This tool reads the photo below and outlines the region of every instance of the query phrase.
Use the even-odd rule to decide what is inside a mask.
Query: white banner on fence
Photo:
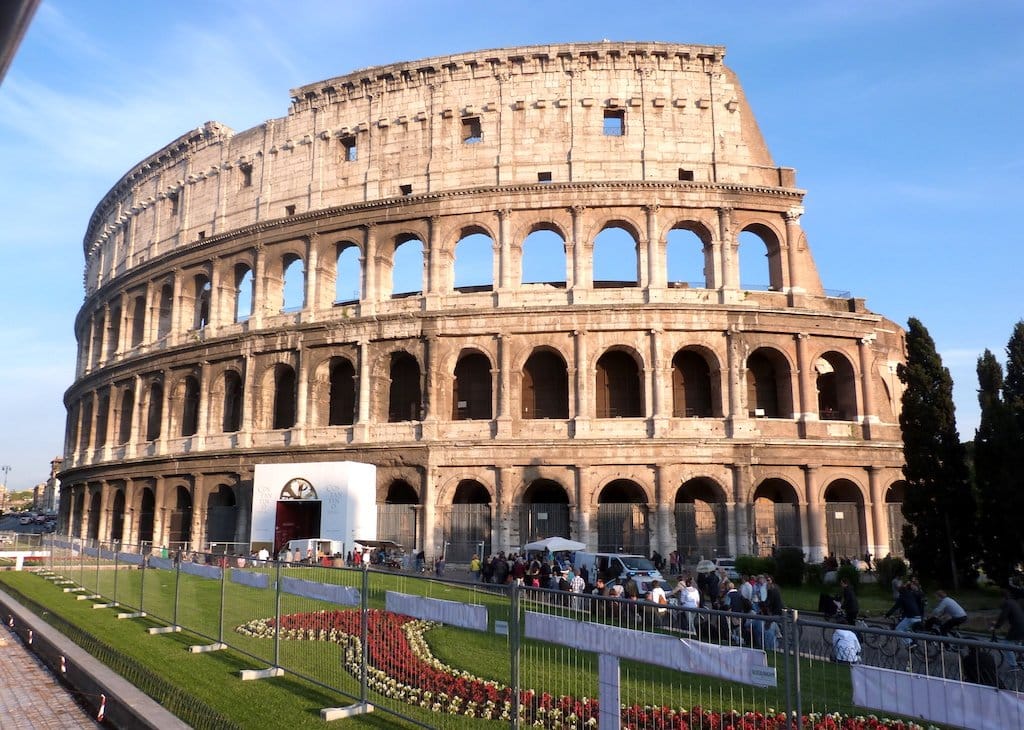
[[[266,573],[251,572],[240,570],[232,570],[230,574],[231,581],[238,584],[256,588],[265,589],[269,587],[270,583],[269,577]]]
[[[982,730],[1001,730],[1014,727],[1024,727],[1024,695],[1012,692],[1000,691],[992,687],[856,664],[851,669],[854,703],[860,706],[899,714],[939,723]]]
[[[221,567],[189,562],[182,562],[180,565],[181,572],[201,577],[219,580],[221,577]]]
[[[429,598],[390,591],[386,592],[386,611],[426,620],[430,620],[454,626],[482,631],[488,631],[488,615],[486,607],[478,605],[472,605],[448,600]]]
[[[341,605],[357,606],[361,604],[359,590],[353,587],[327,584],[301,579],[281,577],[281,591],[287,593],[322,600]]]
[[[710,676],[757,686],[772,687],[777,685],[775,669],[767,666],[765,651],[740,647],[727,647],[661,634],[651,634],[624,628],[531,612],[526,613],[525,637],[572,647],[580,650],[615,656],[686,672]]]

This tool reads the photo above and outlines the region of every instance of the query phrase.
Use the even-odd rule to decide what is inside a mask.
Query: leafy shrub
[[[903,578],[907,575],[908,569],[908,565],[901,557],[889,556],[875,561],[875,569],[879,588],[888,592],[891,588],[893,578],[898,577]]]
[[[761,557],[749,555],[742,555],[737,557],[736,564],[736,570],[741,575],[748,575],[769,574],[774,576],[776,565],[774,558],[770,557]]]
[[[824,578],[825,570],[823,564],[806,564],[804,570],[805,582],[810,586],[822,586],[824,582]]]
[[[847,579],[850,585],[856,589],[859,585],[860,579],[860,573],[853,564],[845,564],[838,567],[837,580]]]
[[[803,551],[799,548],[793,547],[785,547],[777,550],[775,554],[775,567],[774,578],[778,584],[786,586],[800,586],[804,578],[805,568],[805,559]]]

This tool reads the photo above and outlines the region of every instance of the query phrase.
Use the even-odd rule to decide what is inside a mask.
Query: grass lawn
[[[322,685],[358,695],[358,680],[342,668],[340,644],[314,641],[281,641],[279,661],[275,661],[273,641],[238,634],[235,626],[274,616],[278,599],[282,614],[315,612],[339,607],[314,599],[181,574],[175,601],[174,572],[158,570],[85,570],[64,572],[96,593],[117,598],[124,606],[143,607],[151,618],[117,620],[116,609],[95,610],[91,601],[80,601],[46,579],[31,573],[0,572],[0,583],[5,583],[173,682],[245,728],[282,727],[323,727],[319,709],[350,704],[352,700]],[[485,591],[418,580],[405,575],[374,572],[367,596],[371,608],[384,608],[385,591],[392,590],[487,606],[492,630],[486,633],[443,625],[425,633],[431,650],[440,661],[484,679],[510,685],[511,663],[507,637],[494,633],[494,620],[509,620],[508,599]],[[715,709],[784,710],[784,670],[778,665],[778,688],[762,689],[623,660],[620,667],[622,702],[689,708],[698,705]],[[519,658],[521,688],[571,697],[597,697],[597,655],[524,639]],[[851,703],[851,683],[847,665],[801,658],[802,711],[858,713]],[[370,702],[399,711],[423,722],[448,727],[505,727],[502,723],[437,714],[371,693]],[[311,568],[284,569],[281,575],[360,588],[361,572]],[[782,589],[786,605],[808,610],[817,609],[819,588]],[[238,672],[277,664],[295,672],[280,678],[243,682]],[[873,586],[862,587],[861,601],[866,610],[883,612],[889,607],[888,596]],[[346,726],[402,727],[395,717],[380,712],[345,721]],[[217,640],[221,636],[237,650],[192,654],[187,647]],[[172,622],[174,615],[186,632],[153,636],[144,629]],[[775,665],[776,654],[768,653],[768,665]]]

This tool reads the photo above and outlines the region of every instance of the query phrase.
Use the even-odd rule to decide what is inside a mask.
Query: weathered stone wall
[[[86,233],[86,299],[75,323],[79,346],[78,378],[65,397],[70,416],[63,476],[65,524],[72,532],[105,539],[209,542],[208,507],[227,489],[238,512],[234,541],[247,542],[247,489],[255,462],[348,459],[377,463],[379,502],[401,480],[418,500],[416,542],[431,553],[451,538],[451,504],[488,498],[488,547],[505,550],[526,541],[519,531],[531,485],[553,483],[564,491],[572,535],[597,547],[600,505],[645,504],[649,548],[665,553],[683,544],[674,513],[697,501],[722,507],[716,551],[735,553],[767,548],[757,500],[796,505],[800,545],[816,558],[836,543],[828,503],[857,504],[856,550],[890,551],[887,499],[898,495],[901,460],[898,426],[902,330],[847,295],[831,296],[823,289],[800,223],[803,196],[791,169],[775,167],[737,80],[717,47],[600,43],[504,49],[377,67],[296,89],[288,116],[238,134],[214,122],[183,136],[132,169],[99,204]],[[546,352],[564,367],[565,413],[535,418],[532,362]],[[522,278],[531,233],[549,230],[562,241],[557,281],[529,283]],[[611,228],[628,237],[633,250],[613,282],[594,275],[600,236]],[[456,286],[465,240],[486,235],[491,266],[478,286]],[[420,288],[397,296],[392,281],[402,246],[422,246]],[[740,245],[762,248],[764,291],[740,283]],[[667,260],[680,248],[699,262],[703,281],[676,282]],[[484,398],[486,407],[469,418],[459,403]],[[140,522],[145,500],[156,501],[151,525]],[[405,358],[419,373],[406,380],[396,362]],[[284,307],[299,275],[301,302]],[[356,278],[342,265],[352,253]]]

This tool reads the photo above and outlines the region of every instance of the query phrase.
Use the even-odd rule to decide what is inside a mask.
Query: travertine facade
[[[254,463],[353,460],[377,464],[381,535],[458,559],[477,548],[510,549],[540,535],[565,534],[597,548],[711,555],[769,550],[773,545],[800,544],[811,554],[889,553],[892,504],[900,495],[899,386],[894,369],[903,356],[902,330],[853,298],[824,291],[800,224],[803,196],[792,169],[776,167],[721,47],[606,42],[494,50],[372,68],[294,90],[289,115],[238,134],[211,122],[171,143],[128,172],[98,205],[85,235],[85,301],[76,321],[79,355],[76,381],[65,396],[69,414],[61,503],[65,530],[106,541],[206,544],[246,543]]]

